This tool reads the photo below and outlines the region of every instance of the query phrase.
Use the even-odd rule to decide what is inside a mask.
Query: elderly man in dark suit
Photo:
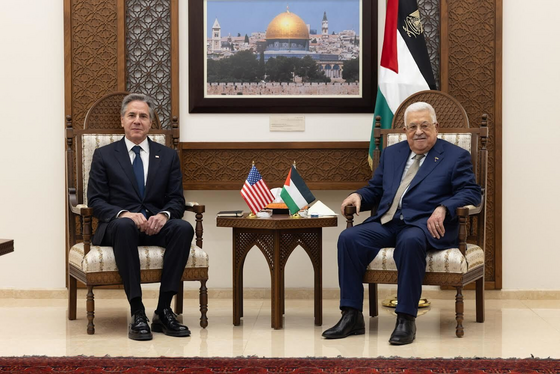
[[[99,221],[98,227],[93,239],[93,244],[112,246],[117,264],[131,308],[131,322],[128,335],[132,340],[151,340],[152,336],[142,299],[138,245],[151,245],[165,247],[162,275],[158,303],[151,325],[153,331],[172,336],[190,336],[189,329],[178,322],[170,306],[172,297],[178,292],[183,271],[187,262],[194,231],[191,225],[182,219],[185,204],[182,186],[182,178],[179,159],[176,151],[152,141],[147,137],[154,116],[152,99],[142,94],[130,94],[124,98],[121,109],[121,122],[125,135],[121,140],[97,149],[93,156],[87,192],[89,203]]]
[[[374,205],[378,207],[375,215],[365,220],[363,224],[344,230],[339,237],[338,248],[339,282],[341,291],[340,302],[342,317],[336,325],[322,333],[325,338],[334,339],[366,333],[362,312],[363,300],[363,289],[362,280],[367,267],[381,248],[395,247],[394,256],[398,271],[397,322],[389,341],[393,345],[409,344],[414,340],[416,333],[415,321],[426,265],[426,253],[428,249],[445,249],[457,246],[458,221],[456,215],[456,208],[470,204],[477,205],[481,199],[481,190],[475,179],[469,152],[448,142],[437,138],[438,126],[435,111],[430,104],[419,102],[411,105],[406,109],[404,118],[407,140],[386,148],[382,153],[379,165],[368,185],[347,197],[342,203],[341,210],[348,205],[355,205],[358,211],[371,209]]]

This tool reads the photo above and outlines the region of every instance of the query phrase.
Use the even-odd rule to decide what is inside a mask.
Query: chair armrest
[[[82,238],[84,245],[84,255],[87,255],[89,253],[90,249],[92,234],[92,228],[93,208],[88,207],[86,204],[78,204],[77,194],[75,188],[68,188],[68,201],[71,212],[76,215],[79,215],[82,225],[81,230],[82,234]]]
[[[352,215],[356,214],[356,207],[353,205],[347,205],[349,206],[345,206],[344,210],[344,214],[345,216]]]
[[[68,200],[70,209],[73,214],[79,215],[85,217],[93,217],[93,209],[88,207],[86,204],[78,204],[77,194],[75,188],[68,188]]]
[[[344,207],[344,215],[346,219],[347,224],[347,228],[349,228],[353,226],[354,214],[358,213],[357,212],[356,206],[352,205],[349,205]]]
[[[201,205],[195,202],[190,202],[185,204],[185,210],[191,212],[195,213],[195,222],[196,220],[195,228],[195,237],[196,245],[200,248],[202,248],[203,238],[203,214],[201,214],[205,212],[205,205]]]
[[[201,205],[197,203],[189,202],[185,204],[185,210],[191,212],[201,214],[205,212],[205,205]]]
[[[482,212],[484,206],[485,200],[485,193],[484,189],[482,189],[482,193],[481,200],[480,204],[476,206],[472,205],[468,205],[463,207],[457,208],[457,216],[461,215],[468,216],[476,215]],[[466,211],[464,210],[462,209],[466,209]]]

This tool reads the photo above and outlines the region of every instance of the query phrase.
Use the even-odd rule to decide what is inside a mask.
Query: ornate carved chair
[[[112,248],[91,245],[93,229],[98,225],[93,215],[93,209],[87,206],[87,186],[93,153],[95,149],[121,139],[124,133],[120,123],[120,109],[122,101],[127,92],[116,92],[103,97],[93,104],[86,116],[83,130],[72,129],[71,117],[67,116],[67,156],[68,194],[68,251],[67,255],[68,273],[68,319],[76,320],[77,298],[77,280],[87,286],[87,334],[94,334],[94,286],[118,285],[122,283],[116,264]],[[192,244],[188,262],[182,276],[182,281],[200,281],[199,299],[201,315],[200,324],[203,328],[207,326],[207,305],[208,255],[202,250],[203,232],[202,219],[205,206],[187,202],[186,210],[195,214],[196,225],[195,230],[195,243]],[[152,283],[160,281],[164,249],[160,247],[140,246],[139,250],[141,266],[141,283]],[[177,119],[173,118],[171,130],[163,129],[156,113],[149,136],[154,141],[176,149],[178,142],[178,126]],[[181,288],[175,299],[175,312],[179,314],[183,313],[183,282]]]
[[[469,206],[458,208],[457,213],[459,221],[459,247],[440,251],[428,251],[426,273],[423,284],[453,287],[457,290],[455,303],[456,319],[456,337],[464,336],[463,319],[464,306],[462,291],[465,285],[476,281],[476,322],[484,322],[485,226],[485,194],[487,179],[487,116],[483,114],[480,128],[469,128],[469,122],[466,112],[459,102],[448,94],[438,91],[423,91],[412,95],[400,105],[394,116],[391,129],[380,129],[380,117],[377,117],[374,131],[375,147],[373,158],[373,170],[377,167],[380,158],[382,141],[388,146],[407,139],[403,130],[405,109],[411,104],[419,101],[428,102],[434,107],[439,124],[439,137],[468,150],[471,154],[474,172],[483,192],[483,197],[480,206]],[[378,301],[377,284],[397,284],[397,271],[393,256],[394,248],[383,248],[369,265],[362,282],[369,284],[369,314],[373,317],[378,315]],[[353,216],[357,210],[352,206],[344,208],[348,227],[353,226]]]

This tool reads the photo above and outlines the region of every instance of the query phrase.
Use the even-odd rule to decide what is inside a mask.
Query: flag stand
[[[300,212],[296,212],[296,213],[290,216],[290,218],[295,219],[300,219],[302,218],[300,214],[298,213]]]
[[[256,216],[255,214],[251,212],[251,213],[248,214],[247,218],[253,219],[257,218],[257,214]]]

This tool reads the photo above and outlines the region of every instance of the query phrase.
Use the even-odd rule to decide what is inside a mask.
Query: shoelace
[[[167,319],[168,323],[175,325],[180,325],[179,321],[177,320],[177,316],[170,308],[168,313],[164,313],[165,318]]]
[[[149,320],[147,316],[145,315],[135,315],[135,321],[136,323],[140,321],[147,323],[149,322]]]

